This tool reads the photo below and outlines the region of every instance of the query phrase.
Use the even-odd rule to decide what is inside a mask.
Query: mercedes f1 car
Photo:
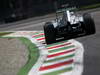
[[[63,16],[59,18],[57,16],[55,21],[45,23],[44,27],[45,39],[47,44],[50,44],[58,42],[64,40],[66,40],[79,37],[82,36],[93,34],[95,33],[95,25],[94,21],[91,16],[90,14],[86,13],[82,14],[84,15],[75,14],[73,11],[66,9],[62,11],[63,15]]]

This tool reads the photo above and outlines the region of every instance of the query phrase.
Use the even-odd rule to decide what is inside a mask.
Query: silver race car
[[[62,11],[61,11],[63,15],[61,16],[63,17],[58,18],[58,16],[56,17],[56,21],[55,19],[54,21],[45,23],[44,27],[45,39],[47,44],[50,44],[58,42],[64,40],[66,40],[79,37],[82,36],[93,34],[95,33],[95,25],[93,20],[90,14],[86,13],[85,13],[82,15],[77,14],[70,10],[66,9]],[[59,13],[58,11],[56,14],[57,15]]]

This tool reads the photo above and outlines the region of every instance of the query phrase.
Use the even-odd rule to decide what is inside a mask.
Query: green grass
[[[78,11],[91,9],[98,8],[100,7],[100,3],[95,4],[82,6],[81,7],[72,9],[73,10],[77,10]],[[58,12],[65,10],[66,9],[59,9]],[[71,9],[71,8],[70,7],[70,9]]]
[[[3,36],[11,33],[13,32],[0,32],[0,36]]]
[[[29,51],[29,58],[27,62],[20,70],[18,74],[19,75],[27,75],[29,71],[36,62],[39,56],[39,51],[37,47],[32,43],[31,42],[31,41],[26,38],[21,37],[21,38],[18,39],[21,40],[23,44],[25,44]]]
[[[96,8],[100,7],[100,3],[96,4],[94,4],[86,6],[81,7],[77,10],[84,10]]]

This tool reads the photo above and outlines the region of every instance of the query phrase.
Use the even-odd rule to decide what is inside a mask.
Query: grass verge
[[[100,7],[100,3],[96,4],[94,4],[86,6],[84,6],[77,9],[79,10],[86,10],[90,9],[99,8]]]
[[[14,32],[0,32],[0,36],[3,36],[9,34]]]
[[[27,62],[20,70],[18,74],[19,75],[27,75],[29,71],[36,62],[39,56],[39,50],[38,49],[29,39],[21,37],[21,38],[18,39],[21,40],[23,44],[25,44],[29,51],[29,57]]]
[[[28,75],[28,73],[33,66],[35,64],[38,59],[39,55],[39,50],[36,46],[35,44],[34,44],[28,39],[24,37],[3,37],[1,36],[0,38],[6,38],[10,39],[15,38],[19,39],[27,48],[29,52],[28,59],[27,63],[20,69],[17,75]]]

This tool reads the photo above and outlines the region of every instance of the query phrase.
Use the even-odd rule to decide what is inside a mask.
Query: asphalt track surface
[[[84,70],[83,75],[100,75],[100,8],[99,8],[97,9],[86,11],[84,12],[90,12],[92,15],[95,21],[96,27],[96,34],[94,35],[87,36],[75,39],[82,43],[85,49],[84,60]],[[18,22],[9,24],[1,25],[0,26],[0,31],[13,31],[17,30],[17,31],[21,30],[19,31],[24,30],[24,31],[28,30],[32,31],[37,30],[43,30],[43,25],[45,21],[49,21],[54,19],[55,17],[55,15],[53,14],[49,16],[44,16],[44,18],[40,17],[39,16],[39,21],[38,18],[28,19],[30,20],[25,20]]]
[[[84,70],[83,75],[100,75],[100,11],[96,11],[92,13],[92,15],[94,18],[96,26],[96,34],[94,35],[84,37],[76,39],[79,41],[81,42],[81,44],[82,42],[85,49],[84,60]]]

